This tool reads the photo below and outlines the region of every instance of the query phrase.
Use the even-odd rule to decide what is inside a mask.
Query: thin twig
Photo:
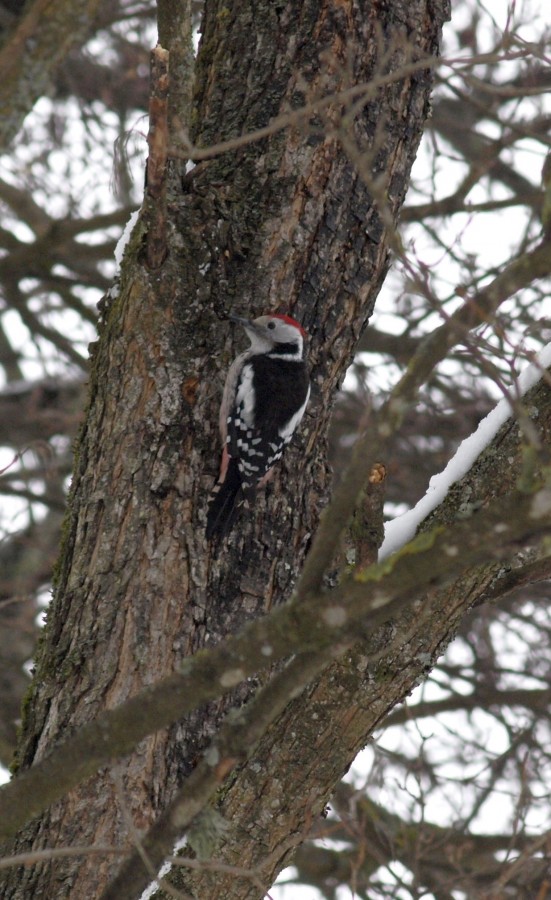
[[[5,869],[16,866],[26,865],[35,865],[47,861],[64,858],[89,855],[102,855],[106,854],[123,855],[129,852],[124,848],[102,845],[91,845],[89,846],[79,846],[59,848],[47,848],[37,851],[29,851],[29,852],[1,858],[0,861],[0,869]]]
[[[525,58],[531,53],[527,50],[502,54],[481,54],[470,57],[437,57],[428,55],[406,64],[389,73],[376,76],[369,82],[351,86],[311,102],[295,110],[290,110],[275,117],[266,126],[206,148],[198,147],[192,143],[186,130],[181,127],[177,136],[181,146],[170,146],[167,153],[171,157],[187,160],[202,161],[214,158],[222,154],[257,142],[289,127],[300,125],[304,120],[322,112],[334,104],[345,103],[360,97],[366,101],[373,98],[381,88],[397,82],[424,69],[443,67],[453,68],[462,65],[466,67],[502,60]]]

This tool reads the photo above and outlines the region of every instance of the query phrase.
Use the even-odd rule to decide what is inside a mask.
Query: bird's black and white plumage
[[[237,357],[228,371],[220,412],[220,432],[224,447],[220,475],[210,500],[207,518],[207,538],[223,537],[232,527],[239,498],[242,494],[250,501],[254,500],[256,489],[267,481],[273,466],[278,461],[303,417],[310,393],[308,372],[303,357],[305,332],[298,322],[286,315],[272,314],[249,320],[233,316],[231,320],[244,326],[251,343],[250,348]]]

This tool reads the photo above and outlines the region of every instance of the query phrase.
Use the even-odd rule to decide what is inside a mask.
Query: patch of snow
[[[154,880],[143,892],[138,900],[149,900],[160,888],[158,880]],[[184,836],[177,841],[174,846],[172,855],[175,856],[187,845],[187,838]],[[158,878],[163,878],[170,872],[172,865],[170,862],[165,861],[159,871]]]
[[[114,253],[117,269],[120,269],[125,249],[127,245],[134,227],[139,216],[140,208],[132,213],[116,246]]]
[[[427,492],[414,508],[387,523],[385,530],[385,537],[379,553],[379,560],[385,559],[413,538],[419,525],[444,499],[450,487],[467,473],[481,453],[490,443],[499,429],[510,417],[513,411],[508,399],[504,397],[479,424],[477,430],[462,442],[457,451],[444,470],[431,478]],[[524,396],[541,378],[544,370],[551,367],[551,342],[535,356],[534,362],[525,367],[518,377],[515,387],[517,395]]]

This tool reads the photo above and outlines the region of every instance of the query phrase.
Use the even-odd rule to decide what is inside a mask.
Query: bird
[[[239,502],[242,496],[253,506],[257,489],[264,486],[270,477],[274,466],[281,457],[302,419],[310,396],[310,379],[304,356],[304,339],[308,336],[303,327],[288,314],[271,313],[252,320],[234,315],[229,316],[230,321],[243,327],[250,341],[250,347],[235,358],[227,373],[219,415],[219,428],[223,449],[219,475],[210,498],[207,514],[206,536],[208,541],[219,540],[229,533],[235,522]]]

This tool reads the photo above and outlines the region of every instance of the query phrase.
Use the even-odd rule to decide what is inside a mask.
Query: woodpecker
[[[219,426],[223,449],[220,473],[209,503],[206,533],[207,539],[222,538],[232,527],[236,513],[236,504],[242,494],[252,504],[257,488],[265,484],[303,417],[310,393],[308,370],[303,358],[305,331],[299,323],[288,315],[270,314],[251,320],[231,315],[230,320],[244,328],[250,341],[250,347],[235,359],[227,374],[220,411]]]

